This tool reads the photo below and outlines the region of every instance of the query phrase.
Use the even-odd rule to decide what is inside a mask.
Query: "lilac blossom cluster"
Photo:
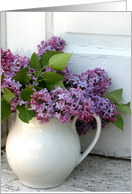
[[[59,37],[54,36],[50,38],[47,42],[41,41],[41,42],[38,46],[37,44],[38,52],[37,56],[40,58],[42,54],[48,51],[61,51],[62,53],[62,50],[66,44],[64,40]],[[66,66],[64,70],[56,72],[59,74],[64,76],[66,78],[64,79],[62,80],[64,81],[70,78],[71,74],[71,70],[69,70],[67,66]],[[57,71],[53,70],[48,66],[49,67],[46,67],[45,71],[50,71],[55,72]]]
[[[78,116],[79,119],[85,121],[83,122],[88,122],[92,120],[93,118],[93,103],[91,99],[87,99],[83,96],[83,92],[80,88],[74,89],[76,88],[71,88],[69,91],[65,88],[64,90],[58,86],[56,86],[55,89],[50,92],[46,89],[33,93],[31,101],[31,110],[34,110],[36,113],[36,117],[41,123],[44,122],[48,122],[50,117],[52,117],[52,116],[59,119],[61,123],[70,121],[72,116]]]
[[[30,61],[30,60],[28,57],[24,56],[23,57],[17,54],[15,55],[13,55],[9,48],[7,51],[4,51],[1,47],[1,74],[2,78],[13,78],[15,75],[17,73],[22,69],[26,67],[29,67],[29,68],[29,74],[31,77],[31,82],[34,83],[35,79],[36,79],[33,73],[36,71],[32,68],[30,68],[29,65]],[[38,55],[39,57],[44,53],[48,51],[61,51],[65,45],[66,45],[64,40],[55,36],[53,36],[46,42],[42,41],[40,45],[38,45]],[[66,67],[63,71],[57,73],[63,74],[62,75],[67,77],[68,79],[71,71]],[[50,70],[51,72],[51,67]],[[47,70],[48,72],[48,69]]]
[[[9,48],[7,51],[4,51],[1,47],[1,76],[6,76],[7,79],[8,77],[12,76],[12,68],[14,60],[14,56],[11,52]],[[15,72],[14,73],[15,75]]]
[[[76,88],[71,88],[70,90],[59,88],[61,87],[56,87],[55,89],[51,91],[51,95],[55,104],[55,112],[54,116],[62,120],[60,121],[63,122],[68,122],[71,118],[73,116],[77,116],[78,118],[79,119],[84,121],[85,122],[89,122],[92,118],[93,120],[93,103],[91,99],[87,99],[83,96],[83,92],[78,86],[77,90]]]
[[[32,96],[31,94],[31,110],[34,110],[36,113],[36,117],[40,122],[41,123],[45,122],[44,123],[48,122],[50,117],[52,116],[53,112],[53,104],[50,94],[46,88],[44,89],[43,89],[39,91],[34,92]]]
[[[13,55],[11,51],[10,50],[9,48],[7,51],[4,51],[1,47],[1,75],[2,75],[7,78],[13,78],[16,74],[17,73],[22,69],[26,67],[30,67],[29,66],[30,59],[26,57],[27,56],[22,57],[17,54],[18,55]]]
[[[104,128],[108,121],[109,122],[114,122],[116,120],[117,114],[116,108],[114,104],[107,98],[102,97],[98,96],[91,95],[93,103],[94,103],[94,113],[95,111],[96,115],[99,115],[101,120],[101,125],[102,129]],[[76,123],[76,128],[79,135],[84,134],[84,136],[87,132],[89,128],[95,129],[97,128],[97,124],[95,119],[92,120],[88,123],[86,123],[78,119]],[[107,122],[105,121],[106,119],[107,121]]]
[[[111,84],[111,79],[110,79],[104,69],[96,68],[93,70],[88,70],[84,72],[80,75],[73,73],[71,78],[67,81],[67,84],[70,84],[70,88],[75,88],[80,87],[83,91],[84,93],[84,97],[87,99],[92,99],[92,100],[94,104],[93,110],[96,114],[100,116],[101,120],[102,128],[108,123],[104,120],[106,120],[110,122],[114,122],[116,119],[117,115],[116,106],[107,98],[103,97],[103,96],[107,89]],[[77,130],[80,135],[82,134],[86,134],[89,128],[92,127],[92,129],[95,129],[96,127],[96,123],[95,119],[88,123],[84,123],[82,120],[81,122],[78,118],[76,125]]]
[[[1,49],[1,68],[2,84],[6,78],[7,79],[6,81],[11,78],[11,79],[22,69],[26,67],[29,67],[29,72],[30,71],[32,72],[36,71],[32,68],[30,68],[29,65],[30,61],[30,59],[28,57],[24,56],[23,57],[18,55],[19,54],[13,55],[9,49],[7,51],[3,51],[2,47]],[[31,73],[28,74],[31,76],[31,81],[34,81],[35,80],[35,76]]]
[[[38,54],[37,54],[39,58],[40,58],[42,54],[48,51],[61,51],[65,45],[66,45],[64,40],[59,37],[54,36],[50,38],[47,42],[41,41],[41,43],[37,45],[38,50]]]
[[[1,47],[1,89],[2,93],[4,93],[3,88],[4,87],[8,88],[15,96],[16,97],[12,99],[10,103],[12,112],[15,112],[16,110],[16,106],[18,105],[27,104],[27,102],[24,102],[20,97],[21,89],[22,85],[17,81],[17,82],[13,79],[12,79],[22,68],[27,67],[28,67],[29,63],[29,59],[26,56],[22,57],[18,55],[13,55],[9,48],[7,51],[4,51]]]
[[[29,74],[31,77],[30,84],[34,84],[34,83],[36,79],[35,74],[34,76],[35,69],[31,68],[29,66],[30,60],[28,57],[24,56],[23,57],[17,54],[15,55],[13,55],[9,48],[7,51],[4,51],[1,47],[1,90],[4,94],[3,87],[4,87],[8,88],[16,97],[12,99],[12,100],[10,103],[12,112],[15,112],[16,110],[16,106],[18,105],[27,104],[27,102],[24,102],[20,97],[20,89],[22,85],[17,81],[13,80],[12,79],[20,70],[26,67],[29,67],[29,71],[30,73]],[[53,51],[61,51],[65,45],[65,41],[62,39],[54,36],[46,42],[42,41],[40,45],[38,45],[38,55],[40,56],[45,52],[52,50]],[[59,72],[58,73],[62,75],[68,79],[70,77],[70,73],[71,71],[66,67],[63,71]],[[48,67],[47,67],[46,71],[55,71]],[[37,82],[36,85],[38,84]]]
[[[19,82],[15,82],[14,78],[12,81],[11,78],[4,78],[2,81],[1,86],[1,90],[4,94],[3,87],[9,88],[8,89],[15,95],[15,99],[14,97],[10,102],[12,112],[15,112],[16,110],[17,105],[18,105],[22,106],[20,105],[25,104],[27,103],[23,101],[20,97],[20,92],[21,94],[20,87],[22,86]]]
[[[81,75],[73,73],[71,77],[67,82],[68,83],[72,86],[70,87],[76,87],[74,88],[80,87],[85,93],[85,94],[89,96],[92,92],[93,93],[100,96],[101,95],[105,94],[104,93],[111,84],[111,79],[110,79],[105,71],[105,70],[98,68],[93,69],[95,70],[88,70],[82,73],[81,74]]]

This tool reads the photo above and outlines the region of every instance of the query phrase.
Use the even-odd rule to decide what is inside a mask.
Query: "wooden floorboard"
[[[63,184],[57,187],[48,189],[36,189],[28,187],[22,184],[19,180],[19,179],[13,172],[9,166],[4,151],[1,152],[3,152],[1,158],[1,193],[8,192],[18,192],[16,193],[23,192],[21,193],[28,192],[82,192],[131,192],[131,160],[127,160],[114,158],[109,158],[101,156],[93,155],[88,155],[74,170]]]

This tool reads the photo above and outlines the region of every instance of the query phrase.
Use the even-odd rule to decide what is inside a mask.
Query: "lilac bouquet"
[[[24,122],[28,123],[35,116],[40,123],[44,123],[48,122],[50,117],[54,117],[59,119],[61,123],[70,121],[75,116],[79,117],[76,123],[76,128],[79,135],[86,134],[89,128],[96,128],[96,122],[93,116],[95,113],[101,117],[102,128],[108,123],[110,122],[117,126],[119,129],[123,130],[123,120],[121,116],[117,111],[118,109],[130,115],[131,117],[130,102],[123,104],[120,103],[121,99],[122,89],[119,89],[112,92],[106,92],[112,83],[105,70],[96,67],[94,70],[88,70],[80,74],[71,73],[71,72],[68,68],[67,64],[72,55],[73,54],[65,53],[62,50],[66,44],[63,39],[53,36],[46,42],[42,41],[37,47],[38,49],[38,53],[33,53],[30,59],[25,56],[13,55],[9,49],[5,52],[1,47],[1,120],[3,124],[3,118],[9,118],[10,114],[18,111],[19,118]]]

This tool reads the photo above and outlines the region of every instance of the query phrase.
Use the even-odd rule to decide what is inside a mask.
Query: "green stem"
[[[32,89],[34,87],[37,81],[40,74],[48,65],[45,66],[39,71],[35,81],[33,85],[32,84]]]
[[[27,73],[36,74],[33,72],[29,72]]]
[[[107,98],[115,102],[124,108],[124,106],[114,99],[110,97],[106,96],[101,96]]]
[[[44,81],[44,79],[40,79],[42,80],[36,80],[39,82]]]

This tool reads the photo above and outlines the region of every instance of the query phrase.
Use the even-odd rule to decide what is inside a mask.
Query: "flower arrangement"
[[[88,70],[80,74],[71,73],[71,72],[68,68],[67,64],[72,55],[73,54],[65,53],[62,50],[66,44],[63,39],[53,36],[46,42],[42,41],[37,47],[38,49],[38,53],[33,53],[30,59],[25,56],[13,55],[9,49],[5,52],[1,47],[1,120],[3,124],[3,118],[9,118],[10,114],[17,111],[20,119],[24,122],[28,123],[34,116],[38,119],[40,123],[48,122],[50,117],[58,118],[62,123],[70,121],[75,116],[79,117],[76,123],[76,128],[79,135],[86,134],[90,127],[96,128],[96,122],[93,116],[95,112],[101,119],[102,128],[108,123],[110,122],[117,126],[119,129],[123,130],[123,120],[121,116],[118,112],[118,109],[130,115],[131,117],[130,102],[123,104],[120,103],[123,88],[110,92],[106,92],[112,83],[105,70],[96,67],[94,70]]]

